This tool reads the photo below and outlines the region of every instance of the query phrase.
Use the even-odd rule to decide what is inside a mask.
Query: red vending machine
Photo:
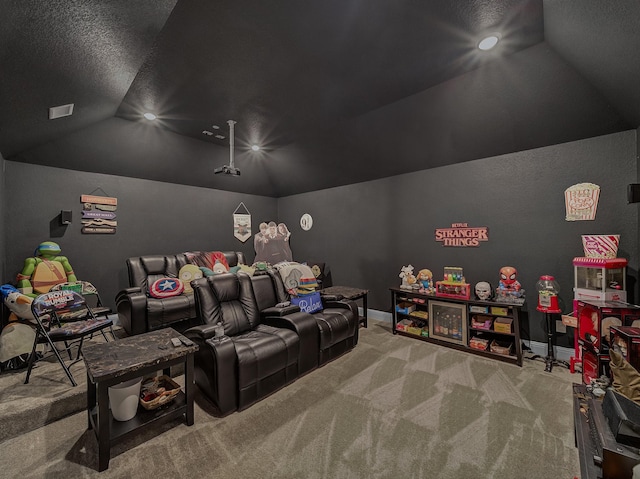
[[[595,379],[602,375],[609,375],[609,349],[611,345],[610,333],[612,327],[631,326],[640,327],[640,307],[619,302],[599,301],[576,301],[576,312],[578,327],[578,342],[580,349],[583,372],[582,376],[584,384],[590,384],[591,379]]]

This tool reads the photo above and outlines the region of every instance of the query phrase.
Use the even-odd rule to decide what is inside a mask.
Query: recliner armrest
[[[322,294],[321,290],[321,297],[323,301],[340,301],[344,299],[344,296],[342,295],[332,295]]]
[[[215,324],[203,324],[205,325],[200,325],[190,328],[183,333],[187,337],[193,340],[195,338],[199,339],[202,342],[215,337]]]
[[[262,322],[267,325],[279,328],[285,328],[293,331],[298,335],[300,343],[300,352],[298,364],[300,374],[304,374],[318,366],[319,330],[315,318],[310,314],[299,311],[283,316],[272,316],[263,318]]]
[[[147,317],[147,297],[138,286],[121,290],[116,296],[116,302],[117,312],[121,323],[127,334],[131,335],[142,334],[148,330]]]
[[[261,315],[264,317],[275,316],[279,316],[279,317],[288,315],[293,313],[300,312],[299,306],[293,304],[283,307],[277,307],[275,306],[267,308],[261,311]]]
[[[350,309],[353,313],[357,321],[359,317],[359,312],[358,307],[356,302],[351,300],[344,300],[334,301],[328,300],[323,296],[323,308],[335,308]]]

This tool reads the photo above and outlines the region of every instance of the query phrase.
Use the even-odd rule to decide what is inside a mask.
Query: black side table
[[[194,424],[194,354],[198,349],[197,345],[173,347],[170,339],[183,337],[173,329],[167,328],[106,343],[90,345],[82,349],[87,372],[87,400],[88,428],[94,430],[98,443],[98,471],[108,469],[111,445],[119,442],[138,431],[150,426],[176,418],[184,415],[188,426]],[[184,391],[180,392],[171,403],[154,410],[146,410],[140,406],[135,417],[128,421],[121,422],[114,419],[109,409],[108,388],[121,382],[152,374],[162,369],[165,375],[170,376],[170,367],[184,362],[185,372]]]
[[[361,298],[363,302],[363,316],[359,318],[359,323],[367,329],[368,323],[367,300],[368,290],[359,288],[342,286],[332,286],[320,290],[321,295],[325,294],[328,295],[342,296],[344,299],[356,301]]]

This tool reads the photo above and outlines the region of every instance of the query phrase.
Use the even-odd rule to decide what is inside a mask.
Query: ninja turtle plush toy
[[[25,259],[23,271],[17,277],[17,282],[18,290],[22,293],[34,297],[48,292],[56,284],[67,282],[76,282],[77,279],[67,258],[59,255],[61,251],[60,247],[56,242],[46,241],[40,244],[36,250],[33,257]]]

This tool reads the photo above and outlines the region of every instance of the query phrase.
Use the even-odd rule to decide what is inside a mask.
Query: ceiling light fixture
[[[222,173],[228,175],[236,176],[240,176],[240,169],[235,168],[234,161],[234,126],[236,122],[232,120],[228,120],[227,123],[229,124],[230,154],[230,161],[229,165],[225,165],[221,167],[214,169],[214,174],[218,174]]]
[[[143,116],[148,120],[153,120],[157,119],[157,116],[154,114],[150,112],[145,112]]]
[[[255,144],[251,146],[251,149],[254,151],[258,151],[260,150],[260,146],[259,146]]]
[[[497,33],[493,33],[483,38],[483,39],[479,42],[477,46],[480,50],[487,51],[495,47],[500,40],[501,36]]]

